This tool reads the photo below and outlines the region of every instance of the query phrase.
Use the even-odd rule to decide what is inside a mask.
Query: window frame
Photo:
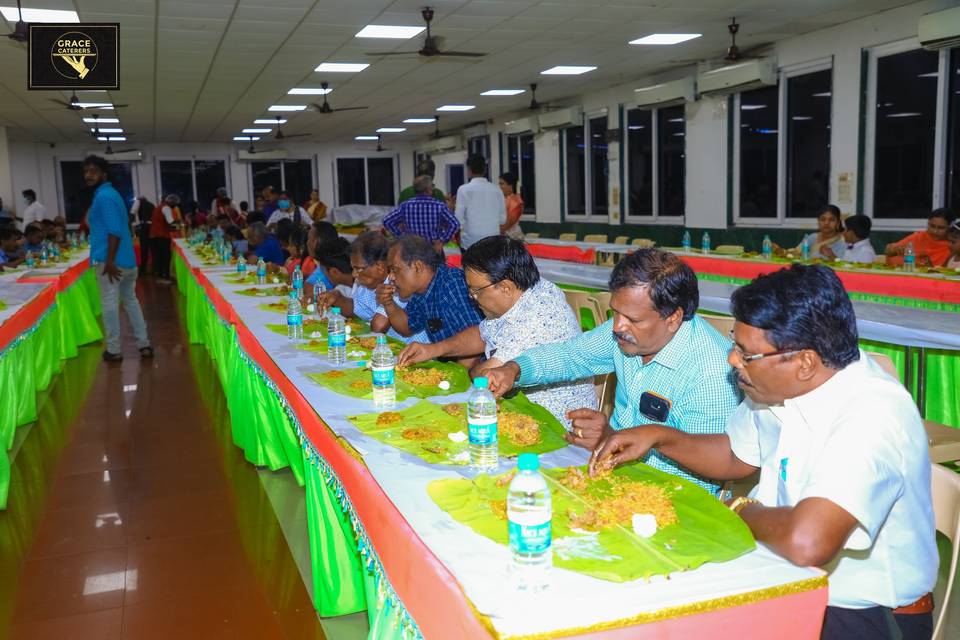
[[[874,218],[874,202],[876,138],[877,64],[879,58],[923,48],[916,37],[894,42],[867,48],[867,84],[866,107],[864,115],[863,178],[863,213],[873,219],[873,230],[915,230],[926,223],[924,218]],[[934,139],[934,154],[932,196],[933,209],[945,206],[946,193],[947,137],[949,69],[949,54],[952,48],[945,48],[938,51],[938,68]]]
[[[686,219],[686,204],[684,208],[684,213],[680,216],[660,214],[659,149],[659,109],[681,105],[673,104],[666,104],[651,108],[646,108],[635,103],[629,103],[625,106],[621,128],[624,145],[622,174],[620,179],[625,205],[624,221],[628,223],[637,223],[657,225],[685,225]],[[652,211],[650,215],[632,213],[630,203],[629,180],[630,161],[629,112],[635,109],[649,111],[651,115],[651,153]],[[687,134],[687,118],[684,112],[684,133]],[[686,134],[684,140],[684,160],[686,163]],[[685,100],[681,106],[687,105]],[[684,184],[684,193],[687,185]]]
[[[591,222],[609,222],[611,211],[619,207],[619,203],[610,200],[609,148],[607,157],[608,171],[608,196],[607,213],[593,213],[593,164],[591,120],[603,117],[607,118],[607,128],[603,133],[603,139],[605,143],[610,126],[610,115],[607,107],[588,112],[582,112],[583,123],[578,127],[566,127],[559,129],[560,149],[563,170],[560,178],[563,204],[562,211],[563,221]],[[585,214],[572,214],[568,213],[569,205],[569,199],[567,177],[566,149],[567,145],[565,132],[570,129],[582,128],[584,136],[584,190]]]
[[[185,156],[163,156],[156,156],[153,163],[154,167],[154,176],[158,199],[162,199],[166,194],[163,193],[160,163],[169,161],[178,162],[191,162],[192,199],[197,202],[198,210],[202,205],[197,199],[196,161],[211,162],[223,162],[226,184],[222,186],[228,188],[228,194],[231,190],[231,163],[229,157]],[[250,183],[252,186],[252,174],[249,174]]]
[[[386,152],[380,153],[375,152],[363,154],[337,154],[332,161],[332,171],[335,207],[343,206],[340,201],[338,174],[338,160],[343,159],[364,159],[364,177],[363,181],[365,200],[362,206],[395,206],[399,197],[399,157],[395,154]],[[369,162],[370,158],[388,158],[392,160],[394,205],[370,205],[369,180]]]
[[[291,157],[273,160],[263,160],[262,162],[276,162],[280,164],[281,182],[278,188],[282,191],[286,189],[286,175],[284,163],[290,161],[300,161],[309,160],[311,163],[311,169],[312,187],[317,188],[319,184],[319,178],[317,169],[318,163],[316,154],[308,157]],[[251,205],[256,201],[257,192],[254,187],[253,172],[252,166],[253,162],[249,162],[246,171],[247,171],[248,187],[251,191],[249,201]],[[197,158],[201,161],[205,158]],[[254,162],[261,162],[255,159]],[[228,173],[227,180],[230,178]]]
[[[53,157],[54,163],[58,204],[59,202],[60,210],[66,219],[67,209],[65,198],[65,191],[63,187],[63,180],[61,162],[81,162],[85,159],[86,155],[69,155],[61,156],[57,155]],[[135,194],[141,194],[139,183],[139,170],[138,166],[139,162],[128,161],[126,162],[119,162],[115,164],[129,164],[133,190]],[[132,207],[132,202],[127,204]]]
[[[533,160],[534,168],[534,186],[536,190],[536,146],[537,134],[531,131],[521,133],[509,134],[504,134],[501,150],[503,152],[500,158],[500,173],[507,173],[510,169],[510,148],[511,142],[515,140],[517,145],[518,158],[517,167],[517,180],[518,188],[522,188],[524,181],[523,167],[521,146],[521,137],[530,136],[532,145],[534,149],[534,156]],[[521,216],[520,221],[536,221],[536,208],[527,213],[527,203],[524,201],[524,212]],[[490,175],[491,180],[495,185],[499,175]]]

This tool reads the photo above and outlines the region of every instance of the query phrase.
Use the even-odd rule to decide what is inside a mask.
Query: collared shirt
[[[700,434],[722,433],[727,418],[740,403],[740,397],[727,356],[732,344],[701,317],[695,316],[691,320],[685,321],[667,345],[645,365],[641,356],[625,356],[617,345],[612,332],[612,320],[571,340],[530,349],[514,359],[522,371],[517,385],[523,387],[560,381],[577,380],[585,377],[616,372],[617,383],[611,427],[618,430],[645,424],[664,424],[689,433]],[[715,493],[719,490],[719,485],[695,475],[654,449],[644,457],[643,461],[658,469],[686,478]],[[666,422],[658,422],[640,413],[640,398],[647,391],[671,400],[671,407]]]
[[[406,307],[408,327],[413,333],[426,332],[430,342],[438,342],[454,335],[471,326],[477,325],[482,319],[482,315],[468,294],[467,288],[462,270],[441,264],[424,293],[411,295]]]
[[[894,608],[911,603],[933,589],[937,577],[938,557],[931,497],[931,473],[927,437],[916,407],[907,390],[860,350],[860,358],[805,395],[785,401],[783,406],[764,406],[745,400],[727,423],[727,431],[734,454],[744,462],[761,468],[760,482],[752,495],[766,506],[794,506],[808,497],[826,498],[856,518],[858,524],[838,554],[824,569],[830,573],[829,605],[850,608],[865,608],[879,605]]]
[[[852,244],[844,243],[844,250],[836,256],[840,259],[848,262],[867,263],[873,263],[876,257],[876,253],[869,240],[870,239],[864,239]]]
[[[461,227],[461,244],[465,249],[482,238],[500,234],[500,226],[506,223],[506,208],[504,196],[500,188],[483,177],[474,177],[467,183],[460,186],[457,192],[456,207],[456,215]]]
[[[494,358],[507,363],[527,350],[540,345],[561,342],[578,336],[581,332],[580,325],[563,293],[555,284],[541,278],[532,288],[524,292],[516,303],[500,317],[483,319],[478,327],[485,344],[485,354],[487,358]],[[577,381],[548,384],[523,390],[530,400],[545,407],[569,428],[570,422],[566,415],[567,411],[582,408],[597,409],[597,399],[593,379],[589,376]]]
[[[108,257],[108,236],[113,236],[119,239],[119,244],[115,258],[115,265],[120,268],[136,268],[136,262],[128,219],[128,209],[123,199],[110,182],[103,182],[95,191],[88,213],[90,252],[91,263],[105,263]]]
[[[376,291],[363,286],[355,280],[350,296],[353,300],[354,310],[354,315],[369,322],[376,315],[388,316],[385,309],[376,302]],[[424,331],[409,337],[402,336],[391,327],[386,331],[389,336],[407,343],[414,342],[429,343],[429,339]],[[401,308],[406,308],[406,303],[395,293],[393,297],[395,303]]]
[[[383,220],[383,225],[393,236],[414,235],[422,237],[432,242],[438,240],[445,242],[449,241],[460,227],[460,223],[444,202],[427,195],[420,194],[404,202],[388,214]]]
[[[2,249],[0,249],[0,264],[4,264],[11,261],[11,257]]]
[[[25,207],[22,216],[21,229],[25,230],[28,225],[33,222],[39,222],[47,218],[47,208],[36,200]]]
[[[271,262],[278,265],[284,265],[285,261],[279,241],[274,235],[270,234],[253,250],[255,254],[258,258],[262,258],[266,262]]]
[[[406,201],[411,199],[416,196],[416,191],[412,185],[404,188],[400,193],[397,200],[398,205],[403,203]],[[445,201],[445,196],[442,190],[434,187],[432,197],[441,201]]]

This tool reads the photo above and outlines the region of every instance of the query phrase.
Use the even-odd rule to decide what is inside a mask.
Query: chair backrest
[[[599,409],[608,419],[612,417],[613,410],[615,405],[616,379],[616,374],[612,372],[605,375],[594,376],[595,388],[597,395]]]
[[[733,329],[735,319],[731,316],[725,316],[713,314],[698,312],[701,317],[709,323],[724,337],[728,337]]]
[[[606,322],[612,315],[612,311],[610,307],[610,303],[611,293],[608,291],[599,291],[591,294],[590,299],[593,303],[597,311],[597,313],[602,322]]]
[[[525,238],[532,239],[538,239],[540,236],[540,234],[536,232],[528,232],[524,234]]]
[[[946,591],[942,599],[933,634],[933,640],[941,640],[946,636],[944,627],[949,603],[960,557],[960,474],[937,464],[931,464],[931,490],[936,529],[951,539],[952,547],[950,567],[946,584]]]
[[[631,246],[634,246],[642,248],[650,248],[654,247],[656,243],[654,240],[646,238],[637,238],[631,241]]]
[[[622,245],[626,245],[628,243],[629,237],[627,236],[617,236],[614,240],[614,244]]]
[[[565,297],[584,331],[588,331],[602,324],[596,305],[587,292],[568,290],[564,290]]]
[[[875,363],[879,365],[885,372],[896,380],[901,381],[898,371],[896,366],[890,357],[884,354],[873,352],[867,352],[867,353]]]
[[[564,241],[577,241],[577,233],[560,233],[558,239]]]
[[[608,235],[604,234],[588,234],[584,236],[584,242],[603,243],[608,243]]]

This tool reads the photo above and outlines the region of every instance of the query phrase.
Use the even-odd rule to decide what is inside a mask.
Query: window
[[[507,171],[511,173],[517,178],[519,192],[524,204],[524,216],[535,216],[536,206],[535,158],[534,137],[532,133],[507,136],[507,150],[508,154]]]
[[[650,217],[654,218],[683,216],[685,211],[685,108],[683,104],[651,110],[637,108],[626,111],[626,159],[627,217]]]
[[[769,86],[741,93],[739,97],[739,159],[739,196],[740,216],[748,218],[777,218],[777,185],[779,133],[778,128],[778,86]]]
[[[460,186],[464,185],[465,179],[465,166],[462,164],[451,164],[446,166],[447,175],[446,178],[446,184],[450,195],[456,194]]]
[[[472,136],[468,140],[467,147],[468,155],[481,155],[490,165],[490,139],[488,135]]]
[[[566,214],[572,216],[606,216],[608,212],[608,195],[609,173],[606,136],[608,121],[606,114],[587,119],[583,127],[571,127],[563,131],[564,163],[565,207]]]
[[[82,222],[85,214],[92,200],[92,191],[86,185],[84,179],[82,161],[59,161],[60,190],[66,222],[72,224]],[[127,205],[131,206],[137,189],[134,180],[133,164],[129,163],[119,163],[111,162],[109,168],[110,183],[116,188]]]
[[[947,134],[948,146],[946,204],[955,212],[960,211],[960,48],[956,48],[951,51],[949,71],[949,118],[947,128]]]
[[[361,158],[353,157],[336,159],[337,204],[342,205],[351,204],[393,206],[396,202],[395,162],[394,157],[377,157]]]
[[[278,191],[285,190],[289,192],[293,202],[302,203],[308,200],[314,184],[314,176],[313,161],[309,159],[297,159],[293,160],[254,162],[250,162],[251,181],[255,195],[259,195],[265,187],[270,186]]]
[[[161,196],[174,194],[180,197],[183,208],[190,202],[196,202],[200,210],[207,211],[214,199],[218,188],[227,187],[226,164],[224,160],[159,160],[158,168]]]
[[[685,105],[657,109],[657,158],[658,216],[683,216],[685,211]]]
[[[627,216],[654,216],[653,197],[654,191],[653,186],[654,162],[652,111],[641,109],[632,109],[627,111],[627,137],[626,184],[628,196]]]
[[[832,70],[826,69],[817,72],[788,77],[786,83],[786,132],[786,217],[816,218],[822,207],[829,202],[830,148],[832,91]]]

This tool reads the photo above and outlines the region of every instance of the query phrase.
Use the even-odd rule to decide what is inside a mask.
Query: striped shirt
[[[427,195],[420,194],[404,202],[386,216],[383,220],[383,226],[394,236],[414,235],[422,237],[431,242],[439,240],[447,243],[461,227],[457,219],[444,202]]]
[[[664,424],[692,434],[718,434],[724,432],[725,422],[740,403],[740,394],[726,357],[732,344],[699,316],[684,322],[669,343],[645,365],[641,356],[624,356],[613,337],[611,320],[591,331],[565,342],[541,346],[527,351],[515,359],[521,370],[518,386],[529,386],[615,372],[617,379],[615,407],[610,427],[618,430],[646,424]],[[655,468],[686,478],[715,493],[719,492],[719,485],[695,475],[655,450],[651,450],[642,460]],[[657,422],[641,414],[639,407],[641,394],[649,391],[672,401],[666,422]]]

